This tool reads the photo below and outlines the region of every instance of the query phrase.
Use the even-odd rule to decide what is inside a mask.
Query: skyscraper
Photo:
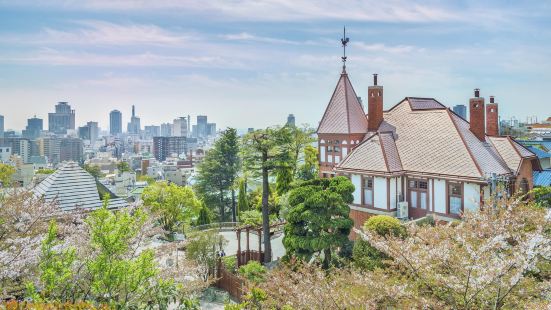
[[[67,102],[59,102],[55,107],[55,113],[48,113],[48,130],[53,133],[60,134],[66,134],[68,130],[75,130],[75,112]]]
[[[195,136],[198,138],[206,137],[207,135],[207,116],[203,115],[198,115],[197,118],[197,123],[196,127],[197,133],[195,133]]]
[[[153,137],[153,153],[155,158],[159,161],[165,161],[167,157],[173,154],[177,156],[187,153],[187,148],[186,137],[178,136],[180,137]]]
[[[4,116],[2,115],[0,115],[0,139],[3,139],[4,137]]]
[[[287,118],[287,122],[286,125],[291,126],[295,126],[295,116],[293,114],[289,114]]]
[[[114,136],[115,136],[122,133],[122,113],[118,110],[114,110],[109,113],[110,118],[110,134]]]
[[[35,117],[28,119],[26,129],[22,132],[23,137],[31,139],[35,139],[39,137],[41,132],[43,131],[43,120],[35,116]]]
[[[172,128],[173,124],[168,123],[165,123],[161,124],[161,136],[166,137],[172,136]]]
[[[130,122],[128,123],[127,130],[128,134],[140,134],[141,131],[140,118],[135,116],[135,107],[136,106],[132,105],[132,114]]]
[[[172,136],[178,136],[187,137],[187,130],[188,126],[187,123],[187,119],[184,117],[180,117],[176,119],[174,119],[173,123]]]
[[[462,118],[466,120],[467,116],[467,109],[465,105],[459,104],[461,105],[457,105],[453,106],[453,111]]]

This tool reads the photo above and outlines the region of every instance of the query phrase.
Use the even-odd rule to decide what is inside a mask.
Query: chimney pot
[[[373,74],[374,82],[374,86],[377,86],[377,78],[378,74],[374,73],[376,74]]]
[[[474,97],[478,98],[479,96],[480,98],[480,90],[481,89],[478,88],[474,89]]]
[[[490,96],[490,103],[494,103],[494,96]]]

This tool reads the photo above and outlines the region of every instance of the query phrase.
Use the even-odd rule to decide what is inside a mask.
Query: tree
[[[123,161],[121,161],[117,163],[117,169],[119,173],[127,172],[131,172],[132,170],[127,162]]]
[[[169,184],[165,182],[159,182],[145,188],[142,194],[142,199],[145,206],[149,206],[153,212],[159,214],[159,220],[162,227],[167,232],[170,239],[174,238],[174,233],[178,231],[182,231],[184,224],[189,224],[193,218],[199,214],[201,204],[190,187],[181,187],[174,184]]]
[[[307,145],[304,149],[304,163],[300,166],[297,174],[297,178],[303,180],[309,180],[314,179],[318,177],[319,170],[318,153],[317,149],[311,145]]]
[[[144,308],[152,303],[164,309],[172,302],[181,303],[185,301],[181,282],[176,282],[175,277],[162,278],[163,270],[157,265],[157,260],[165,260],[155,256],[155,251],[142,247],[151,231],[150,226],[151,214],[140,208],[114,212],[107,209],[107,198],[103,207],[92,212],[81,226],[82,230],[69,236],[57,231],[55,224],[51,224],[47,235],[43,243],[40,259],[40,273],[36,282],[28,285],[28,296],[37,301],[75,302],[81,300],[87,300],[99,304],[106,304],[114,308]],[[63,243],[56,236],[61,233],[64,237]]]
[[[255,284],[257,284],[265,281],[267,271],[266,267],[265,267],[258,262],[253,260],[250,260],[246,265],[240,266],[238,270],[240,275],[244,277]]]
[[[302,127],[292,126],[285,126],[289,129],[291,137],[291,147],[290,145],[291,158],[290,162],[291,174],[293,178],[297,175],[298,168],[301,161],[302,161],[300,155],[304,151],[306,147],[311,146],[312,141],[313,142],[317,140],[312,136],[315,132],[313,128],[311,128],[307,125],[303,125]],[[316,160],[317,163],[317,157]]]
[[[269,221],[269,207],[268,203],[269,195],[269,176],[271,172],[279,168],[286,166],[290,158],[291,136],[288,127],[279,128],[275,127],[262,130],[257,130],[246,135],[243,140],[243,159],[246,169],[251,172],[254,176],[260,176],[262,181],[262,207],[263,225],[264,247],[264,262],[271,262],[271,245]]]
[[[201,209],[200,207],[199,215],[197,220],[196,225],[206,225],[211,223],[210,214],[209,216],[209,211],[205,205],[203,204],[201,204]]]
[[[48,231],[49,219],[53,216],[60,216],[58,206],[53,202],[46,202],[42,199],[35,197],[32,193],[16,188],[12,194],[0,198],[0,297],[7,298],[11,296],[21,297],[25,283],[33,274],[33,270],[37,264],[41,246],[42,236]]]
[[[336,177],[331,179],[321,179],[305,182],[290,192],[289,201],[291,208],[287,216],[287,223],[284,228],[285,234],[283,241],[287,254],[308,261],[315,255],[323,255],[323,268],[328,268],[331,262],[331,254],[348,243],[348,236],[353,225],[352,221],[349,217],[350,210],[347,204],[352,202],[354,187],[346,177]]]
[[[219,251],[228,243],[223,236],[219,235],[217,231],[213,230],[206,230],[194,234],[190,236],[186,246],[186,255],[191,259],[197,262],[200,266],[203,279],[206,281],[209,275],[213,275],[214,269],[217,262]]]
[[[11,179],[13,175],[16,171],[14,167],[10,165],[0,163],[0,187],[7,187],[11,185],[12,179]]]
[[[84,164],[82,168],[86,171],[96,179],[98,179],[104,176],[104,175],[102,172],[100,167],[96,165]]]
[[[247,190],[247,179],[243,178],[239,180],[239,182],[238,201],[237,206],[237,212],[240,214],[245,211],[249,210],[249,204]]]
[[[236,212],[235,185],[241,162],[239,155],[239,143],[236,130],[232,128],[228,128],[223,132],[221,136],[207,153],[202,162],[198,165],[197,174],[197,188],[202,197],[205,202],[216,201],[219,207],[220,218],[221,222],[225,220],[226,196],[226,191],[231,190],[231,202],[232,220],[235,221],[237,216]],[[212,198],[218,196],[217,200]]]

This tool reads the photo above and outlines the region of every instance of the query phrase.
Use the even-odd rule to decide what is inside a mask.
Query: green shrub
[[[222,261],[224,265],[225,269],[233,273],[236,273],[237,269],[237,257],[235,256],[226,256],[222,258]]]
[[[378,215],[369,218],[364,225],[364,230],[373,232],[381,236],[393,235],[396,236],[405,236],[406,230],[405,232],[405,227],[402,226],[399,220],[393,217],[385,215]]]
[[[363,270],[373,270],[377,268],[384,268],[385,266],[384,260],[389,259],[386,255],[370,245],[368,241],[361,239],[356,240],[352,252],[353,264],[357,267]]]
[[[259,283],[264,282],[266,273],[267,273],[267,269],[258,262],[256,261],[250,261],[245,265],[239,267],[239,274],[241,275],[250,281],[254,283]]]

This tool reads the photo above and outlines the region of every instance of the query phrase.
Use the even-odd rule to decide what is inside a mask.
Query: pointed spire
[[[344,26],[343,33],[343,37],[341,38],[341,42],[343,49],[343,56],[341,57],[343,64],[343,73],[346,73],[346,62],[347,58],[346,53],[346,47],[349,41],[349,39],[350,38],[346,37],[346,29]]]

